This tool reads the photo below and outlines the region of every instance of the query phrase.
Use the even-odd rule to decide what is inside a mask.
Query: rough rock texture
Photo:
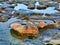
[[[4,22],[8,20],[8,16],[4,16],[4,15],[0,17],[0,22]]]
[[[60,0],[53,0],[56,2],[60,2]]]
[[[57,35],[52,36],[52,38],[49,43],[53,44],[54,45],[60,44],[60,33],[55,34]]]

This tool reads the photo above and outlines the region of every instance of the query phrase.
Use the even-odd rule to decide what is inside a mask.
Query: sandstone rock
[[[18,23],[14,23],[10,25],[10,27],[21,34],[30,34],[34,35],[38,34],[38,29],[36,27],[28,25],[27,28]]]
[[[20,19],[23,17],[25,17],[25,14],[18,12],[13,12],[15,13],[11,16],[18,17]]]
[[[59,7],[58,9],[55,9],[59,11],[60,11]]]
[[[50,6],[54,6],[56,8],[60,7],[59,6],[58,2],[56,2],[50,1],[52,2],[48,2],[47,5]]]
[[[8,16],[4,16],[4,15],[0,17],[0,22],[4,22],[8,20]]]
[[[47,24],[43,22],[41,22],[38,24],[38,28],[44,28]]]
[[[39,9],[46,9],[46,6],[44,5],[40,5],[36,8]]]
[[[46,6],[44,5],[41,5],[37,6],[37,9],[46,9]],[[35,9],[35,5],[31,4],[28,6],[28,9]]]
[[[14,12],[13,15],[15,17],[19,16],[19,12]]]
[[[56,27],[60,29],[60,20],[56,20]]]
[[[55,26],[54,24],[46,24],[48,25],[44,27],[47,29],[51,29],[56,27]]]
[[[29,4],[28,7],[28,9],[34,9],[34,7],[35,9],[34,4]]]
[[[35,17],[39,16],[42,16],[44,14],[42,13],[32,13],[32,16],[37,16]]]

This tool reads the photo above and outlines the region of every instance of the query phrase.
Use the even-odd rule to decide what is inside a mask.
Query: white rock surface
[[[39,6],[39,2],[36,2],[35,5]]]
[[[40,13],[47,14],[45,13],[52,14],[57,13],[59,11],[55,10],[54,11],[55,7],[48,7],[48,8],[44,10],[39,10],[37,9],[31,10],[36,13]]]
[[[59,10],[60,8],[60,2],[59,4]]]
[[[52,43],[54,45],[60,44],[60,39],[58,40],[51,40],[50,43]]]
[[[17,4],[17,6],[13,9],[16,10],[23,9],[27,9],[27,6],[23,4]]]

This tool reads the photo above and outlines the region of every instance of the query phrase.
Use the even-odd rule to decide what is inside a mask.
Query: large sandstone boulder
[[[29,26],[28,24],[27,28],[18,23],[14,23],[10,25],[10,27],[21,34],[31,34],[35,35],[38,34],[38,29],[36,27],[32,26]]]

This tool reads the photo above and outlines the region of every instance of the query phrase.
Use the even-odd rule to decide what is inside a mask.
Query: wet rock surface
[[[0,22],[5,22],[10,18],[8,16],[4,16],[4,15],[0,17]]]

